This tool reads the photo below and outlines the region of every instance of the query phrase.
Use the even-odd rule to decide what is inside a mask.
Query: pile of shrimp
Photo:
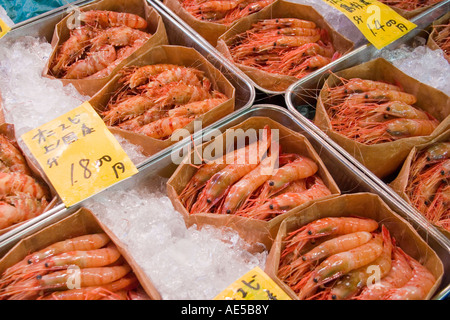
[[[444,52],[447,57],[449,57],[450,55],[450,20],[449,22],[448,20],[446,24],[437,25],[433,26],[434,32],[434,38],[433,38],[435,42]]]
[[[332,130],[362,144],[370,145],[390,142],[409,137],[431,135],[440,122],[428,113],[413,106],[418,101],[414,95],[404,92],[399,86],[379,81],[366,80],[357,78],[347,79],[340,78],[341,84],[328,89],[328,95],[323,102],[329,116]]]
[[[440,142],[433,144],[429,147],[415,154],[414,158],[411,162],[407,185],[405,191],[412,205],[418,209],[429,221],[438,226],[450,231],[450,142]]]
[[[444,0],[380,0],[380,2],[392,7],[408,11],[412,11],[418,9],[434,5],[435,4],[442,2]]]
[[[347,300],[351,299],[364,300],[423,300],[437,281],[431,272],[396,245],[395,240],[384,225],[380,226],[375,220],[356,217],[330,217],[316,220],[288,234],[283,240],[284,248],[281,254],[277,276],[292,289],[301,300]],[[371,279],[375,274],[379,275],[378,279]]]
[[[326,30],[317,27],[314,22],[293,18],[278,18],[276,19],[267,19],[259,21],[251,26],[252,28],[243,33],[237,35],[229,46],[229,50],[233,59],[236,63],[255,68],[271,73],[292,76],[297,78],[301,78],[339,58],[341,54],[335,50],[333,45],[330,41]]]
[[[228,214],[267,221],[296,207],[310,201],[331,195],[331,191],[327,187],[317,173],[318,165],[309,157],[296,154],[281,153],[279,148],[275,141],[271,141],[271,129],[266,125],[262,139],[227,154],[222,158],[203,164],[194,175],[178,197],[190,214],[203,213]],[[276,163],[279,163],[279,169],[275,168]],[[272,150],[271,144],[276,145]]]
[[[55,57],[50,64],[50,74],[58,78],[69,79],[98,79],[108,76],[116,66],[138,49],[151,37],[151,34],[143,30],[147,29],[147,21],[141,17],[134,14],[100,10],[92,10],[81,13],[79,18],[84,24],[81,26],[70,30],[70,37],[63,44],[58,47]]]
[[[119,81],[124,84],[111,98],[101,115],[105,123],[110,126],[116,126],[121,129],[145,135],[157,139],[165,139],[171,136],[174,131],[184,127],[197,118],[228,100],[226,95],[214,89],[210,81],[203,72],[195,68],[169,64],[156,64],[139,67],[128,67],[122,70],[122,77]]]
[[[238,20],[239,19],[261,10],[275,1],[276,0],[221,0],[217,1],[195,0],[180,0],[181,6],[194,17],[199,20],[212,22],[225,25],[229,25]]]
[[[105,233],[95,233],[80,236],[54,243],[41,250],[31,253],[17,263],[5,270],[0,279],[0,299],[5,300],[114,300],[149,299],[143,290],[133,272],[115,245]]]
[[[23,155],[14,142],[10,140],[4,135],[0,134],[0,226],[0,230],[35,217],[43,213],[49,203],[49,192],[46,186],[35,179]]]

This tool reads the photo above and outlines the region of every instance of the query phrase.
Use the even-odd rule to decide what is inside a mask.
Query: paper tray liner
[[[378,177],[382,179],[395,172],[403,163],[409,152],[414,146],[425,143],[438,135],[450,127],[450,118],[448,111],[450,108],[450,99],[446,94],[407,75],[382,58],[378,58],[357,66],[331,74],[326,81],[321,90],[317,102],[314,123],[318,127],[368,169]],[[430,136],[426,136],[412,137],[400,139],[396,141],[371,145],[367,145],[354,141],[331,129],[330,120],[325,108],[324,102],[328,96],[328,89],[340,83],[339,76],[346,79],[357,78],[367,79],[386,82],[400,86],[406,92],[415,95],[417,99],[415,106],[427,112],[436,118],[440,123]]]
[[[282,242],[286,234],[299,228],[315,220],[327,217],[333,217],[356,216],[374,219],[381,225],[385,225],[389,231],[392,237],[396,239],[398,246],[402,248],[405,252],[424,265],[436,278],[436,282],[426,298],[430,299],[441,283],[444,271],[443,263],[433,249],[424,241],[413,227],[403,218],[389,208],[381,199],[378,195],[367,193],[344,194],[330,199],[319,200],[305,209],[298,209],[283,221],[277,232],[276,237],[266,263],[265,272],[283,289],[294,299],[299,299],[292,289],[278,278],[277,275],[281,252],[284,248]]]

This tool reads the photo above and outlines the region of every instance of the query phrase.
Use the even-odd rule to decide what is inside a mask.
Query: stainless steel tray
[[[255,97],[255,89],[244,74],[233,66],[221,56],[198,40],[194,35],[185,29],[183,25],[151,1],[148,1],[161,15],[165,25],[170,44],[194,48],[219,70],[220,70],[235,88],[235,111],[218,121],[218,123],[225,122],[234,117],[238,114],[248,109],[253,105]],[[69,5],[64,6],[23,22],[14,26],[4,38],[15,39],[24,36],[42,37],[51,42],[55,25],[67,14],[69,9],[74,5],[84,5],[93,2],[93,0],[85,1],[77,1]],[[23,224],[0,236],[0,242],[23,230],[63,209],[65,205],[61,204],[50,210],[35,218],[29,220]],[[139,165],[144,165],[149,162],[168,152],[173,148],[181,147],[191,141],[189,136],[168,148],[148,158]],[[194,133],[194,137],[202,135],[203,131],[207,130],[211,126],[207,126],[200,131]]]
[[[314,109],[316,104],[317,97],[329,73],[324,72],[294,84],[288,88],[285,97],[285,101],[289,111],[303,124],[318,134],[361,171],[370,179],[380,186],[380,188],[400,205],[407,214],[420,220],[426,219],[414,208],[389,187],[386,183],[377,177],[346,151],[331,139],[312,122],[309,118],[298,111],[297,107],[305,106],[310,109]],[[387,50],[393,50],[404,45],[412,45],[416,36],[426,34],[426,29],[430,26],[432,22],[450,11],[450,0],[448,0],[439,4],[411,20],[419,26],[406,36],[398,40],[385,48]],[[382,51],[378,50],[372,46],[368,45],[350,59],[342,62],[332,71],[337,71],[352,67],[364,62],[374,59],[380,56]],[[438,234],[444,244],[450,247],[450,239],[446,238],[437,228],[433,227],[433,232]]]
[[[406,219],[411,224],[436,252],[443,262],[445,272],[437,298],[445,297],[447,288],[450,281],[450,247],[442,241],[426,221],[418,220],[404,212],[403,207],[377,184],[366,176],[361,170],[345,157],[334,149],[323,137],[312,130],[290,114],[285,108],[273,105],[256,105],[249,109],[244,111],[225,122],[212,124],[211,130],[204,132],[203,138],[209,140],[212,135],[212,130],[218,129],[222,132],[229,128],[238,124],[251,117],[267,117],[283,125],[304,135],[310,142],[321,158],[343,193],[368,192],[377,194],[395,211]],[[176,170],[176,165],[172,163],[170,151],[149,162],[139,168],[139,173],[130,179],[123,181],[119,187],[128,190],[134,187],[137,180],[141,181],[147,177],[160,176],[166,177]],[[5,254],[9,249],[21,239],[34,233],[68,216],[83,206],[83,202],[68,209],[63,209],[8,238],[0,241],[0,256]],[[198,137],[192,142],[196,145],[200,145],[202,137]],[[103,197],[102,193],[98,193],[94,197]],[[173,149],[174,153],[182,149]]]

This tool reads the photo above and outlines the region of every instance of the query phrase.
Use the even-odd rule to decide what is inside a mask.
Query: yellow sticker
[[[258,267],[256,267],[247,273],[214,298],[214,300],[292,300],[271,278]]]
[[[80,106],[40,127],[23,134],[22,138],[46,174],[61,199],[67,207],[71,206],[99,192],[112,185],[139,172],[103,121],[87,101]]]
[[[388,6],[375,0],[359,0],[355,1],[347,0],[322,0],[344,13],[355,25],[363,34],[369,42],[373,44],[379,50],[405,35],[410,31],[417,27],[415,24],[404,18]]]
[[[1,18],[0,20],[0,38],[1,38],[8,33],[11,29]]]

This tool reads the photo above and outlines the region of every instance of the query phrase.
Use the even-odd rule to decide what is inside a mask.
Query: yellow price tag
[[[404,18],[388,6],[375,0],[359,0],[355,1],[347,0],[322,0],[344,13],[355,25],[363,34],[369,42],[373,44],[379,50],[405,35],[410,31],[417,27],[415,24]]]
[[[135,166],[99,116],[87,101],[80,106],[40,127],[23,134],[22,138],[44,171],[57,192],[66,206],[71,206],[138,172]]]
[[[214,300],[292,300],[271,278],[258,267],[256,267],[247,273],[214,298]]]
[[[8,33],[11,29],[1,18],[0,20],[0,38],[1,38]]]

